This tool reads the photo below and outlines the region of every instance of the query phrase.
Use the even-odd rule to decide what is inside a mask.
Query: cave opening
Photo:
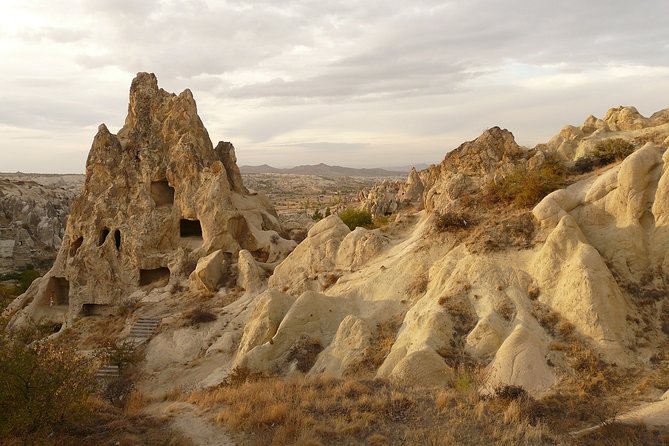
[[[84,240],[83,236],[81,236],[71,243],[69,253],[70,257],[74,257],[77,253],[79,249],[82,245]]]
[[[110,229],[106,227],[101,230],[98,241],[98,247],[103,245],[105,242],[110,232]]]
[[[51,277],[47,283],[46,292],[46,304],[51,307],[58,306],[69,306],[69,292],[70,288],[68,280],[62,277]]]
[[[174,202],[175,193],[175,189],[169,185],[168,181],[165,179],[160,181],[155,181],[151,183],[150,190],[151,196],[156,206],[159,207],[172,205]]]
[[[169,268],[165,267],[161,267],[153,269],[140,269],[139,280],[139,286],[155,285],[153,286],[165,285],[169,282],[170,276],[170,272]]]
[[[181,219],[180,224],[180,237],[184,238],[189,237],[202,237],[202,229],[200,221],[198,220]]]
[[[117,250],[120,250],[121,246],[121,234],[119,229],[116,229],[114,232],[114,236],[115,246]]]

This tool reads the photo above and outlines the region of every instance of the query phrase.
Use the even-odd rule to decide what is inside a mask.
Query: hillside
[[[103,347],[137,355],[130,366],[120,361],[116,371],[128,387],[116,405],[162,421],[197,444],[463,444],[666,444],[669,440],[669,288],[669,151],[669,113],[663,110],[646,119],[630,107],[612,109],[603,120],[587,119],[585,124],[530,150],[517,144],[511,131],[494,126],[445,155],[443,161],[422,171],[412,170],[405,181],[386,181],[364,194],[362,207],[377,215],[376,226],[351,228],[335,213],[315,223],[300,244],[290,241],[271,201],[247,189],[230,142],[211,143],[189,89],[178,95],[161,90],[154,75],[140,72],[131,85],[128,117],[116,136],[100,125],[89,156],[85,187],[74,200],[55,265],[5,310],[10,336],[35,325],[56,329],[49,341],[89,352]]]

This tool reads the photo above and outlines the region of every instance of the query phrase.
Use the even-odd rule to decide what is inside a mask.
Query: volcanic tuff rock
[[[659,144],[666,144],[669,133],[669,109],[662,110],[655,113],[649,118],[642,116],[635,107],[621,106],[609,110],[603,120],[590,115],[580,127],[569,125],[565,127],[546,144],[542,144],[536,147],[554,152],[566,160],[575,160],[591,152],[599,141],[615,136],[633,142],[636,146],[648,142]]]
[[[12,305],[13,310],[26,306],[15,320],[19,321],[27,317],[71,321],[78,315],[105,312],[105,307],[118,305],[122,298],[137,290],[178,283],[194,272],[200,258],[206,262],[195,273],[205,288],[215,287],[227,281],[217,275],[236,275],[236,269],[232,266],[240,250],[246,249],[263,262],[277,262],[293,249],[295,243],[281,238],[278,218],[270,203],[260,195],[251,196],[243,186],[232,144],[223,142],[214,148],[206,130],[197,114],[196,104],[189,89],[177,95],[159,89],[155,75],[140,72],[131,84],[128,112],[123,128],[114,136],[103,123],[99,127],[87,159],[85,189],[73,202],[62,245],[53,268]],[[211,265],[214,260],[224,264],[219,267]]]
[[[362,197],[361,207],[369,211],[374,215],[389,215],[400,209],[410,208],[419,210],[424,207],[429,210],[439,209],[445,211],[451,208],[453,204],[471,194],[480,190],[484,184],[508,172],[515,167],[530,163],[541,164],[535,160],[544,155],[540,152],[529,151],[516,143],[512,133],[498,127],[492,127],[474,140],[466,142],[447,154],[439,165],[433,165],[419,173],[413,168],[405,183],[397,182],[385,182],[372,189]]]
[[[351,233],[335,214],[312,227],[306,239],[277,268],[245,328],[234,363],[253,369],[289,372],[296,366],[311,373],[327,372],[337,376],[364,371],[403,382],[445,385],[453,381],[455,368],[467,357],[486,365],[488,375],[485,390],[508,384],[519,385],[537,395],[579,372],[571,368],[568,353],[555,347],[561,343],[560,332],[570,333],[597,356],[621,366],[648,367],[649,359],[660,354],[667,337],[662,331],[662,308],[669,309],[667,282],[669,278],[669,236],[666,213],[669,156],[666,148],[649,143],[619,164],[591,174],[567,188],[553,192],[533,209],[540,231],[526,247],[503,247],[484,254],[471,250],[460,230],[435,230],[434,216],[450,209],[466,209],[466,195],[478,192],[484,184],[522,164],[534,169],[548,158],[545,152],[518,147],[509,131],[493,128],[447,155],[442,163],[410,176],[411,186],[422,185],[423,193],[387,227],[371,231],[359,228]],[[615,113],[606,118],[619,128],[639,126],[633,118],[617,118]],[[399,185],[396,190],[408,191],[410,187]],[[397,205],[401,201],[396,193],[392,198]],[[388,353],[379,350],[390,344]],[[592,126],[602,125],[593,119]],[[379,362],[370,359],[381,355]]]
[[[40,184],[37,178],[30,179],[31,175],[21,174],[5,174],[0,180],[0,273],[14,271],[29,264],[38,265],[52,257],[60,246],[65,229],[69,205],[78,190],[77,184],[71,187],[63,183],[53,184]]]

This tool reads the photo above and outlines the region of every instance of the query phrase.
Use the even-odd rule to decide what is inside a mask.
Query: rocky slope
[[[410,174],[407,183],[389,183],[367,195],[369,209],[378,214],[395,214],[390,224],[379,229],[349,228],[334,214],[313,225],[300,245],[279,238],[280,226],[271,205],[245,189],[229,142],[213,148],[188,89],[177,97],[158,89],[155,76],[142,73],[132,83],[127,123],[115,136],[101,125],[89,156],[85,189],[75,201],[55,267],[9,307],[17,326],[30,317],[65,321],[68,327],[83,333],[100,324],[116,324],[117,339],[128,337],[138,316],[160,320],[159,332],[147,342],[140,389],[157,399],[172,387],[187,390],[219,384],[234,372],[288,375],[298,372],[343,377],[351,375],[384,378],[401,384],[452,387],[463,369],[481,370],[481,392],[490,393],[503,386],[520,386],[534,396],[572,392],[600,396],[607,392],[654,399],[666,392],[665,381],[650,378],[669,375],[668,213],[669,163],[663,111],[643,120],[629,108],[615,109],[602,121],[600,134],[586,126],[563,141],[529,149],[519,146],[509,131],[494,127],[448,154],[440,164]],[[570,185],[552,192],[531,209],[489,199],[486,189],[511,177],[519,169],[536,173],[560,160],[566,166],[603,135],[635,138],[636,151],[624,160],[586,174],[569,176]],[[206,322],[193,321],[193,310],[212,314]],[[667,406],[663,403],[653,407],[653,417]],[[647,382],[642,393],[632,382]]]
[[[0,174],[0,257],[0,273],[15,271],[31,264],[39,267],[45,264],[48,268],[63,239],[70,203],[79,191],[83,182],[83,176],[42,176],[17,173],[19,174]]]
[[[377,376],[408,382],[448,386],[464,358],[484,365],[489,373],[487,388],[516,384],[537,395],[580,373],[573,365],[573,349],[581,350],[618,367],[654,369],[667,348],[667,317],[668,313],[665,206],[668,180],[666,146],[647,143],[618,165],[594,173],[546,197],[533,211],[534,219],[518,211],[483,204],[482,186],[522,165],[531,170],[544,164],[547,153],[518,147],[510,133],[495,127],[446,156],[441,164],[410,176],[410,181],[398,187],[396,198],[420,181],[424,192],[415,194],[414,207],[401,214],[391,227],[372,231],[359,228],[351,232],[335,215],[312,227],[306,240],[277,268],[247,325],[234,364],[266,372],[289,371],[298,364],[295,353],[310,345],[316,361],[304,367],[312,373],[343,375],[370,365],[366,358],[378,347],[379,330],[401,319],[390,353],[370,369]],[[479,220],[476,228],[440,226],[439,215],[467,210]],[[655,126],[659,115],[648,121]]]

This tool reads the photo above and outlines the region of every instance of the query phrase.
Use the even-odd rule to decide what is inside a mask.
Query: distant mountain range
[[[378,168],[355,168],[336,166],[332,166],[322,163],[315,165],[302,165],[290,168],[276,168],[265,164],[257,166],[240,166],[241,174],[261,174],[268,173],[285,174],[308,175],[330,176],[369,177],[381,177],[406,176],[410,168],[406,171],[398,170],[389,170]]]

